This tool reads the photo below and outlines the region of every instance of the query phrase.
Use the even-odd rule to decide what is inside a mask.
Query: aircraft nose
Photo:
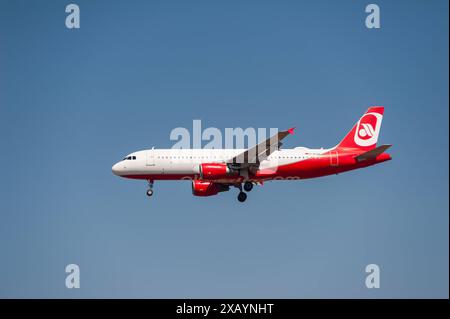
[[[120,176],[121,169],[119,163],[117,163],[112,166],[112,170],[113,174],[118,175],[116,176]]]

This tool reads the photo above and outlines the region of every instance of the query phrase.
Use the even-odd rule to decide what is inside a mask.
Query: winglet
[[[294,133],[295,127],[293,127],[287,130],[289,134],[293,135]]]

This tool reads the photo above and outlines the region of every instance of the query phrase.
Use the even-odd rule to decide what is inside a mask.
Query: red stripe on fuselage
[[[377,164],[391,159],[390,155],[385,153],[378,156],[377,159],[357,162],[354,158],[357,153],[350,153],[334,155],[330,152],[328,152],[318,156],[318,158],[313,158],[289,164],[279,166],[275,172],[268,170],[259,171],[256,173],[256,177],[265,179],[270,178],[274,179],[279,178],[288,178],[293,177],[301,179],[306,179],[336,174]],[[336,161],[335,156],[337,156],[337,163]],[[334,163],[338,165],[331,165]]]

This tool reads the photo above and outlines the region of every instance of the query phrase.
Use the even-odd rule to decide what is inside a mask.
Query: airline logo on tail
[[[354,141],[357,145],[362,146],[370,146],[376,144],[381,126],[382,119],[382,115],[374,112],[370,112],[365,114],[358,122],[355,132]]]

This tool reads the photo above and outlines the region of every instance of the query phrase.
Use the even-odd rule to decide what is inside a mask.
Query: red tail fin
[[[338,144],[336,148],[348,148],[359,149],[365,151],[367,151],[375,148],[380,130],[384,111],[384,107],[380,106],[376,106],[374,107],[370,107],[366,112],[354,126],[352,129],[339,144]]]

